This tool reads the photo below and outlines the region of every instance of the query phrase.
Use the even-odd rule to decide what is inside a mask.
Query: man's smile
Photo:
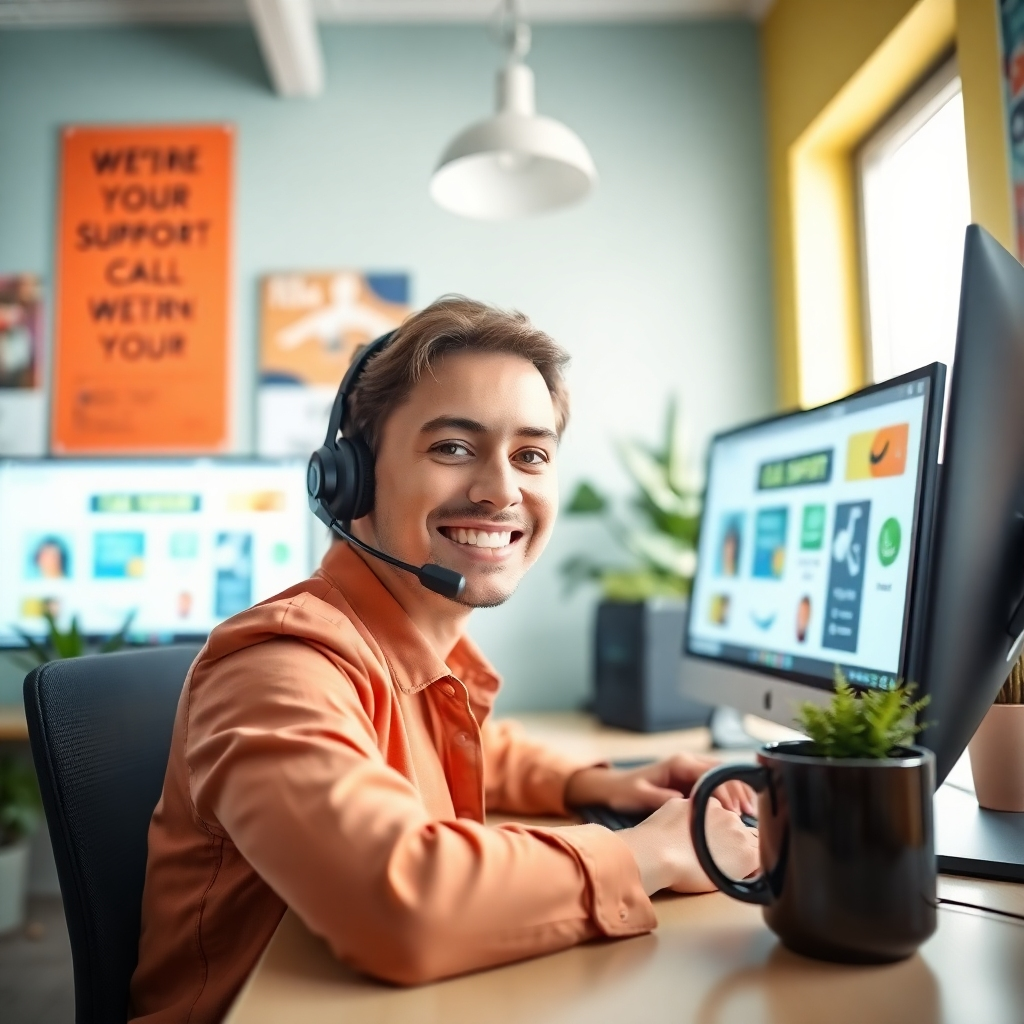
[[[483,555],[490,561],[503,558],[512,552],[525,534],[521,529],[500,528],[505,524],[475,524],[473,525],[447,525],[436,527],[439,534],[466,554]]]

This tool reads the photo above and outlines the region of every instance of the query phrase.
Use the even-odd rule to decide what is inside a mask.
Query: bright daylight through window
[[[961,85],[954,58],[944,65],[867,141],[859,157],[862,227],[862,252],[866,297],[865,319],[870,377],[879,382],[937,360],[953,366],[965,229],[971,221]]]

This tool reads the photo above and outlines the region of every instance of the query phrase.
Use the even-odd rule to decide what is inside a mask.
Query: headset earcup
[[[375,492],[375,480],[374,457],[368,446],[360,436],[349,441],[357,467],[355,475],[356,485],[354,489],[351,516],[352,521],[366,515],[373,509]]]
[[[324,493],[323,501],[333,518],[344,523],[363,517],[372,509],[374,486],[372,453],[361,439],[340,438],[334,450],[328,449],[334,471],[325,473],[325,478],[334,477],[335,485],[332,493]]]

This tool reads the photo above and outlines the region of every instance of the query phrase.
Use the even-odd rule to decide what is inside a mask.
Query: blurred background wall
[[[765,146],[757,27],[749,21],[664,24],[536,27],[530,62],[537,74],[539,110],[567,122],[586,139],[602,177],[594,196],[577,208],[533,220],[495,225],[460,220],[436,208],[427,195],[427,181],[443,146],[467,122],[490,113],[499,52],[482,26],[320,27],[327,67],[327,92],[313,103],[273,95],[250,27],[22,30],[0,33],[0,271],[36,271],[51,286],[59,127],[67,123],[233,122],[237,128],[235,226],[234,448],[253,450],[258,279],[267,271],[345,268],[410,271],[414,306],[451,291],[522,309],[572,352],[573,418],[560,455],[564,495],[582,475],[620,492],[626,488],[609,443],[617,435],[658,438],[668,395],[678,394],[690,420],[697,458],[710,432],[770,412],[775,401]],[[579,707],[586,694],[593,596],[583,592],[564,600],[557,564],[580,548],[611,549],[601,528],[562,520],[545,557],[506,607],[476,614],[470,630],[507,679],[500,706],[505,711]],[[19,701],[22,670],[5,658],[0,666],[0,703]]]

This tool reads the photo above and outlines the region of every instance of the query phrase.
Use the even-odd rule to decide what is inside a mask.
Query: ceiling
[[[226,22],[248,20],[246,0],[0,0],[0,27],[84,25],[93,24]],[[698,18],[747,17],[760,21],[774,0],[522,0],[523,13],[531,21],[635,21]],[[492,19],[498,7],[497,0],[311,0],[319,22],[480,22]]]

